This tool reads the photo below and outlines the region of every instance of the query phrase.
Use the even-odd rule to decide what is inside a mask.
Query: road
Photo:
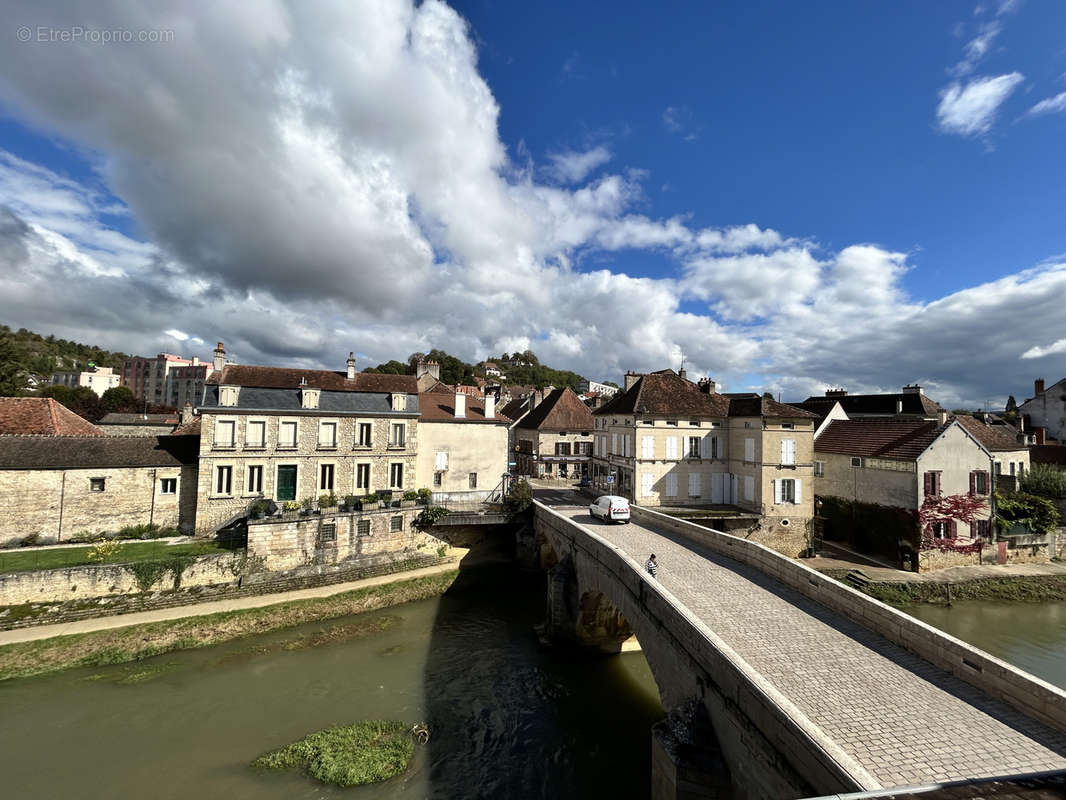
[[[921,784],[970,778],[1066,769],[1066,734],[1055,731],[858,625],[755,570],[647,525],[604,523],[589,516],[587,499],[566,490],[535,491],[536,498],[619,546],[640,564],[654,551],[659,560],[659,581],[885,787]]]

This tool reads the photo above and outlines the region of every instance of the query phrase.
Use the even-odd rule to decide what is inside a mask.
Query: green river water
[[[319,623],[198,650],[170,654],[133,664],[0,683],[0,796],[14,800],[41,798],[265,799],[272,798],[529,798],[647,797],[650,772],[650,726],[663,715],[654,681],[641,653],[587,660],[539,646],[533,626],[543,618],[544,579],[501,564],[463,571],[447,596],[326,623]],[[383,784],[339,790],[294,773],[263,773],[247,766],[254,757],[315,730],[368,717],[427,723],[432,735],[404,775]]]
[[[129,664],[0,683],[0,777],[4,798],[189,798],[230,800],[284,798],[647,798],[650,773],[650,726],[663,715],[654,681],[641,653],[587,660],[540,646],[533,628],[543,617],[544,577],[497,564],[465,570],[445,597]],[[262,773],[247,766],[254,757],[315,730],[368,717],[427,723],[432,735],[403,776],[383,784],[340,791],[294,773]],[[1066,689],[1066,603],[1020,604],[963,601],[951,607],[913,606],[907,612]]]

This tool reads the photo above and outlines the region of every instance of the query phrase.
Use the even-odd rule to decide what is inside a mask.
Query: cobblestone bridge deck
[[[758,571],[648,524],[608,525],[589,517],[587,501],[570,492],[537,492],[537,499],[615,544],[640,564],[654,551],[659,559],[658,581],[886,788],[960,779],[1066,769],[1066,736],[985,693],[843,616],[802,595]]]

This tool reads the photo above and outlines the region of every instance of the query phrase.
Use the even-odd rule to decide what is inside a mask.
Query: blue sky
[[[1066,4],[1029,2],[1000,17],[1003,30],[981,64],[980,74],[1024,73],[1026,84],[1001,107],[998,123],[987,136],[961,140],[936,128],[937,93],[951,81],[945,70],[961,61],[963,48],[995,15],[995,3],[976,16],[974,3],[617,3],[609,7],[565,3],[505,4],[477,0],[455,4],[478,34],[482,70],[502,107],[499,132],[513,153],[523,144],[534,156],[603,144],[621,164],[649,171],[648,213],[664,216],[688,213],[697,225],[760,223],[792,236],[814,235],[827,247],[870,241],[916,254],[904,285],[919,298],[932,299],[961,286],[992,279],[1066,251],[1066,115],[1014,121],[1039,99],[1066,91]],[[665,265],[633,255],[624,260],[630,271],[660,275]],[[675,131],[663,121],[670,107],[683,129]]]
[[[873,392],[919,381],[942,403],[975,405],[1028,395],[1033,377],[1066,375],[1066,4],[1031,0],[948,2],[598,4],[374,1],[161,4],[150,8],[105,0],[91,6],[62,2],[13,3],[0,68],[0,317],[4,322],[132,351],[206,355],[217,339],[241,362],[341,366],[349,349],[371,364],[437,346],[471,360],[531,345],[546,363],[617,381],[622,372],[687,364],[731,390],[767,388],[792,400],[834,385]],[[36,31],[90,30],[165,33],[150,42],[57,42]]]

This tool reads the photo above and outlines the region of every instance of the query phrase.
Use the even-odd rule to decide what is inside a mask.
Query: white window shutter
[[[774,493],[774,503],[779,505],[782,501],[781,491],[782,492],[781,482],[778,478],[773,481]]]
[[[802,504],[802,483],[800,479],[796,479],[794,485],[794,501],[796,505]]]
[[[712,458],[722,458],[721,440],[719,436],[716,435],[712,437]]]
[[[677,451],[677,436],[670,436],[666,438],[666,460],[676,460],[678,456]]]
[[[689,473],[689,497],[699,497],[701,493],[700,480],[700,473]]]
[[[744,441],[744,460],[748,462],[754,462],[755,443],[753,438],[746,438]]]
[[[788,440],[782,439],[780,445],[781,443],[781,447],[780,464],[788,464]]]
[[[654,474],[646,472],[642,474],[642,495],[646,497],[651,496],[653,491]]]
[[[642,459],[653,460],[654,458],[654,436],[642,436]]]
[[[744,498],[749,501],[754,501],[754,479],[750,476],[744,476]]]
[[[677,497],[677,478],[676,474],[669,474],[665,476],[666,490],[666,497]]]
[[[701,438],[700,453],[701,458],[708,459],[713,457],[713,448],[712,441],[713,437],[709,434],[706,434]]]
[[[611,453],[617,453],[617,434],[612,432],[611,437]]]

